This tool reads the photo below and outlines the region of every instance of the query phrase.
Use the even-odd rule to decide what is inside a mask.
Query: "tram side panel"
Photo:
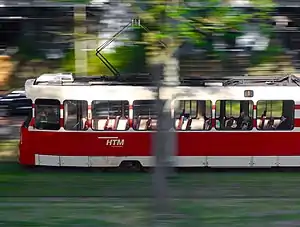
[[[20,130],[19,150],[19,154],[18,159],[20,164],[27,165],[35,165],[35,160],[33,150],[34,150],[33,147],[35,146],[35,142],[36,142],[32,136],[30,131],[28,130],[33,127],[32,126],[34,123],[33,116],[33,112],[30,112],[26,119],[25,120],[22,124]]]
[[[276,100],[258,101],[255,105],[248,101],[226,100],[216,101],[216,105],[212,106],[213,115],[210,115],[209,106],[205,114],[201,113],[196,116],[199,111],[199,104],[195,105],[194,115],[191,107],[186,113],[185,122],[192,121],[185,125],[177,126],[178,134],[178,157],[176,157],[179,166],[198,166],[221,167],[251,167],[294,166],[300,166],[300,146],[298,142],[300,125],[298,112],[300,111],[299,105],[295,105],[293,100],[288,100],[282,101]],[[212,126],[207,127],[203,126],[207,120],[209,123],[211,119]],[[189,103],[188,106],[194,106]]]
[[[258,131],[242,132],[221,132],[215,131],[213,132],[180,132],[178,136],[178,152],[180,166],[201,166],[208,166],[212,167],[216,166],[235,167],[242,167],[259,166],[263,167],[284,165],[284,163],[279,161],[280,159],[288,157],[298,159],[298,163],[297,166],[300,166],[300,146],[299,141],[300,135],[300,131],[284,132],[262,132]]]
[[[33,149],[34,144],[32,142],[31,138],[32,138],[30,133],[28,130],[28,128],[25,128],[23,124],[21,127],[20,133],[19,150],[19,155],[18,160],[19,158],[19,163],[23,165],[35,165],[35,160],[34,156]]]
[[[117,166],[124,160],[139,161],[146,166],[151,165],[152,143],[152,133],[126,133],[128,132],[118,133],[113,132],[103,133],[73,132],[50,132],[31,131],[23,133],[23,139],[20,151],[20,163],[30,165],[40,164],[45,165],[63,165],[68,163],[59,163],[60,157],[64,156],[69,157],[90,157],[95,162],[88,165],[103,166]],[[246,132],[178,132],[178,143],[177,166],[184,167],[192,167],[211,166],[215,165],[220,166],[224,165],[229,166],[249,166],[251,157],[255,156],[258,157],[287,156],[299,156],[300,146],[298,142],[300,132],[260,132],[256,131]],[[35,159],[45,160],[45,163],[40,163]]]
[[[56,157],[62,161],[66,157],[77,159],[79,165],[86,165],[80,161],[87,157],[91,163],[85,164],[88,165],[101,166],[101,165],[109,167],[118,166],[125,156],[127,160],[138,160],[144,156],[150,156],[151,144],[151,135],[148,133],[137,133],[115,132],[105,132],[101,133],[95,132],[65,132],[32,132],[32,136],[34,136],[38,142],[38,146],[34,146],[34,154],[43,159],[48,157],[50,159]],[[67,163],[59,163],[61,166]]]
[[[265,101],[260,104],[256,105],[239,101],[224,100],[214,105],[209,101],[181,100],[179,114],[175,113],[174,127],[177,131],[178,141],[178,152],[175,158],[176,165],[182,167],[220,166],[229,167],[239,166],[243,167],[255,165],[259,161],[261,166],[276,165],[280,164],[278,157],[292,157],[296,159],[299,154],[300,148],[297,141],[300,125],[297,105],[285,107],[284,101]],[[32,118],[30,128],[22,128],[22,144],[20,144],[20,164],[52,165],[63,166],[117,166],[123,161],[138,161],[145,166],[153,166],[152,147],[152,137],[156,124],[156,117],[152,107],[154,103],[135,103],[134,108],[139,109],[133,116],[132,129],[120,130],[113,130],[108,127],[98,130],[91,124],[89,129],[82,128],[83,124],[75,130],[70,130],[66,124],[61,122],[61,117],[69,106],[62,106],[58,103],[50,102],[52,110],[49,110],[49,100],[39,108],[40,124],[44,111],[55,113],[56,119],[52,120],[50,126],[46,121],[46,128],[39,126]],[[278,123],[283,115],[289,119],[290,127],[285,129],[273,128],[267,123],[272,117]],[[238,122],[242,111],[247,117],[249,125],[244,129],[238,127]],[[78,125],[78,119],[83,118],[82,114],[78,114],[78,104],[71,103],[76,106],[75,111],[76,115],[71,123],[71,127]],[[98,119],[104,120],[109,117],[115,121],[117,116],[110,113],[116,107],[110,106],[109,111]],[[265,121],[262,126],[258,116],[266,109],[266,115],[261,118]],[[260,159],[254,157],[262,157]]]
[[[88,109],[93,109],[88,106],[86,101],[66,101],[62,106],[58,100],[43,100],[35,100],[33,112],[34,117],[31,119],[29,127],[22,127],[23,140],[20,146],[20,164],[30,165],[34,164],[38,165],[71,166],[118,166],[125,158],[139,160],[141,156],[151,156],[151,136],[147,131],[137,133],[129,132],[129,125],[130,121],[128,115],[129,105],[123,102],[102,102],[92,103],[95,107],[92,113],[92,117],[91,121],[87,122]],[[85,122],[81,121],[85,119]]]

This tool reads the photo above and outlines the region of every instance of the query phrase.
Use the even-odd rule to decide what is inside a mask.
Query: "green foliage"
[[[252,23],[253,19],[259,24],[259,27],[263,34],[268,35],[272,34],[272,28],[268,21],[271,17],[271,13],[275,5],[272,0],[250,0],[253,6],[253,8],[247,12],[243,9],[232,8],[223,4],[223,1],[217,0],[206,0],[190,1],[202,4],[192,8],[178,0],[179,4],[175,4],[171,3],[166,6],[166,1],[154,0],[149,3],[144,1],[134,1],[132,7],[143,21],[153,32],[144,36],[144,40],[148,43],[148,52],[155,52],[159,53],[159,49],[155,47],[158,40],[167,40],[168,46],[179,46],[186,40],[192,41],[196,46],[206,49],[207,52],[220,59],[226,59],[230,56],[225,52],[218,52],[214,47],[211,37],[217,35],[222,36],[225,42],[230,43],[239,36],[243,34],[244,25],[248,23]],[[144,65],[145,54],[143,46],[126,46],[122,47],[118,47],[114,53],[105,54],[105,56],[119,71],[124,72],[142,71],[141,67]],[[96,57],[94,51],[88,53],[88,74],[92,75],[97,74],[110,74],[109,69]],[[266,50],[258,53],[253,53],[250,59],[252,64],[258,64],[271,58],[281,53],[280,47],[271,45]],[[74,71],[74,53],[67,55],[63,62],[64,69],[68,71]],[[85,0],[73,0],[75,3],[79,1],[88,2]],[[167,19],[166,23],[161,19]],[[70,1],[68,0],[56,0],[59,1]],[[143,7],[139,6],[143,3]]]
[[[283,54],[283,50],[280,46],[276,45],[271,45],[264,51],[259,51],[252,54],[250,59],[251,65],[255,65],[267,62],[272,62],[278,56],[281,54]]]
[[[34,40],[26,39],[24,40],[23,40],[19,43],[18,48],[19,48],[18,55],[20,57],[23,59],[29,60],[36,59],[44,59],[45,56],[42,53],[36,46]]]
[[[224,41],[229,43],[243,34],[244,25],[256,21],[262,33],[266,35],[270,35],[272,31],[272,27],[268,21],[271,17],[271,13],[273,10],[275,5],[272,0],[250,0],[253,7],[247,10],[246,8],[242,9],[234,8],[224,5],[222,0],[200,0],[196,1],[192,0],[188,2],[198,3],[196,7],[191,7],[178,0],[178,4],[170,3],[157,0],[153,0],[147,7],[143,7],[143,11],[139,6],[140,2],[136,1],[133,7],[142,20],[147,21],[145,23],[156,24],[157,31],[155,31],[156,38],[151,41],[156,42],[163,37],[165,39],[167,37],[172,40],[169,44],[179,46],[183,41],[187,40],[191,41],[198,46],[206,49],[209,53],[213,53],[225,58],[226,53],[217,53],[212,44],[211,36],[219,35],[223,36]],[[268,57],[280,52],[277,47],[269,47],[268,49],[262,52],[271,52],[264,57],[258,57],[261,59]],[[259,56],[264,55],[260,51]],[[162,21],[162,17],[167,20]],[[167,3],[169,5],[163,5]]]
[[[115,52],[109,53],[103,53],[103,56],[119,71],[123,73],[136,72],[141,72],[143,69],[145,58],[144,54],[145,52],[142,46],[120,46],[115,49]],[[88,51],[88,70],[87,75],[113,75],[110,71],[100,60],[96,55],[94,51]],[[62,65],[63,71],[71,72],[75,72],[75,64],[74,51],[68,53],[64,59],[63,58]]]
[[[70,51],[70,52],[66,54],[64,58],[62,59],[61,66],[62,70],[66,72],[75,72],[75,58],[74,51]]]
[[[143,48],[139,46],[120,46],[115,49],[115,52],[111,53],[103,54],[108,61],[119,71],[123,73],[136,72],[141,71],[140,68],[143,64],[143,58],[144,60],[143,53]],[[89,69],[88,74],[91,75],[99,74],[112,75],[112,74],[108,68],[103,64],[95,54],[94,52],[89,52]]]

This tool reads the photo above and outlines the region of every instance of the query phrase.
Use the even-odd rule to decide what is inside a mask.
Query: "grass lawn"
[[[16,160],[17,156],[17,152],[19,140],[0,140],[0,161],[7,161]]]
[[[149,226],[152,215],[152,197],[151,174],[141,173],[128,173],[108,172],[58,169],[54,170],[41,169],[31,170],[24,170],[16,164],[8,163],[1,163],[0,168],[0,224],[7,226],[122,226]],[[169,190],[172,197],[171,204],[174,215],[169,221],[172,226],[249,226],[253,227],[262,226],[300,226],[300,210],[299,181],[300,173],[296,172],[196,172],[189,173],[183,172],[170,179]]]
[[[0,214],[1,224],[8,226],[91,226],[95,227],[102,226],[118,227],[121,226],[150,226],[151,220],[151,201],[146,199],[113,199],[103,198],[81,199],[77,198],[43,199],[24,198],[20,199],[9,199],[5,198],[0,203]],[[180,227],[187,226],[219,226],[217,227],[232,226],[262,227],[271,226],[280,226],[284,227],[293,226],[299,226],[300,222],[300,200],[242,199],[221,199],[217,200],[209,199],[204,199],[190,200],[183,199],[174,201],[172,205],[177,207],[177,214],[172,220],[168,221],[171,225]]]

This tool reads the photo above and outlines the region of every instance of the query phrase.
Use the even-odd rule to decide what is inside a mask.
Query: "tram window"
[[[252,130],[253,124],[252,125],[253,115],[253,102],[249,100],[218,100],[216,103],[216,129],[219,130]]]
[[[279,100],[261,100],[257,102],[257,129],[260,130],[289,130],[293,129],[294,125],[293,126],[294,118],[294,101],[292,100],[283,100],[285,101]]]
[[[58,100],[46,99],[37,99],[35,102],[35,127],[36,129],[45,130],[59,130],[60,128],[60,103]]]
[[[134,130],[143,131],[152,131],[157,129],[157,121],[158,117],[157,106],[156,100],[137,100],[133,102],[133,107],[134,119],[133,126]],[[163,105],[165,101],[161,100],[162,102],[161,104]]]
[[[92,129],[94,130],[105,131],[121,131],[128,130],[129,128],[129,124],[128,120],[129,116],[129,102],[124,100],[116,100],[110,101],[103,100],[99,101],[93,101],[92,104]]]
[[[87,122],[88,103],[87,101],[79,100],[65,100],[64,103],[64,128],[67,130],[87,130],[86,122]]]
[[[175,126],[176,130],[193,130],[197,131],[206,130],[210,130],[211,128],[212,106],[212,102],[209,100],[177,100],[175,104],[176,104],[177,109],[175,109]]]

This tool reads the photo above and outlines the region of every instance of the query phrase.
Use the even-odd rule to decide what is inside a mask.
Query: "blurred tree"
[[[75,37],[74,40],[74,51],[75,69],[76,70],[72,72],[76,72],[78,74],[87,74],[88,65],[87,46],[87,42],[86,40],[79,37]],[[73,14],[74,20],[74,34],[79,34],[83,35],[86,34],[87,29],[86,24],[86,6],[84,5],[80,5],[78,6],[74,6],[74,16]]]
[[[120,46],[115,49],[115,52],[111,53],[105,53],[105,57],[115,68],[119,70],[123,73],[137,72],[141,72],[143,70],[144,62],[144,50],[139,46]],[[95,55],[95,51],[88,51],[87,55],[88,63],[87,71],[87,75],[113,75],[110,71],[105,65],[100,62],[99,58]],[[75,57],[74,55],[74,51],[70,51],[62,61],[62,70],[69,72],[75,72],[75,66],[74,61]]]
[[[196,54],[212,58],[221,58],[226,64],[231,66],[231,71],[236,71],[236,65],[229,64],[228,60],[234,57],[250,59],[254,51],[264,52],[268,52],[269,41],[268,37],[272,29],[271,16],[272,10],[274,5],[271,0],[261,0],[243,1],[242,7],[234,7],[233,1],[211,0],[197,0],[192,1],[174,0],[153,0],[149,2],[128,0],[134,10],[141,19],[151,27],[152,32],[145,35],[144,39],[148,44],[147,54],[148,58],[148,63],[151,67],[153,76],[157,82],[157,99],[160,99],[159,88],[161,84],[159,80],[161,73],[164,77],[164,84],[175,85],[179,84],[179,63],[178,58],[182,53],[184,44],[191,43],[191,48],[186,51],[190,55],[196,49],[200,50]],[[154,184],[156,188],[157,203],[156,212],[167,215],[169,214],[167,196],[172,193],[167,193],[167,182],[166,177],[171,158],[177,151],[176,144],[176,134],[168,129],[173,127],[174,122],[171,118],[171,102],[167,102],[163,108],[158,101],[157,110],[159,114],[158,119],[158,131],[154,140],[153,147],[153,152],[156,157],[156,166],[154,176]],[[162,48],[158,44],[161,39],[166,44],[167,48]]]
[[[87,12],[89,12],[85,5],[78,5],[74,7],[74,31],[72,35],[74,43],[74,50],[70,51],[65,57],[62,62],[62,66],[63,70],[81,73],[85,72],[88,75],[95,75],[99,74],[112,75],[110,71],[99,59],[95,54],[95,51],[90,51],[88,41],[94,41],[99,42],[104,37],[98,37],[100,32],[104,33],[106,32],[98,29],[94,34],[87,33],[87,27],[94,26],[87,17]],[[140,45],[135,41],[123,39],[121,38],[123,46],[117,46],[112,49],[114,50],[104,54],[105,58],[107,58],[110,63],[122,73],[131,72],[140,72],[144,70],[145,62],[145,54],[144,45]],[[142,40],[142,29],[131,31],[138,40]],[[96,22],[97,26],[99,23],[99,18],[93,18]],[[62,32],[60,35],[71,35]],[[120,41],[120,36],[119,38],[115,41]],[[95,50],[98,46],[94,46]],[[110,11],[105,13],[111,13]]]
[[[182,0],[174,0],[170,1],[154,0],[148,4],[142,1],[134,1],[128,0],[133,9],[144,22],[155,28],[151,34],[147,34],[145,40],[149,43],[148,50],[149,57],[158,61],[167,64],[173,57],[173,62],[176,62],[174,56],[185,55],[193,54],[194,50],[198,48],[197,55],[219,59],[230,68],[237,65],[237,61],[248,61],[248,64],[257,64],[266,59],[269,60],[273,57],[282,52],[277,43],[271,41],[271,36],[273,28],[272,23],[272,15],[275,5],[272,0],[245,0],[241,1],[231,0],[227,1],[215,0],[198,1]],[[165,41],[168,47],[166,50],[158,49],[156,43],[161,39]],[[183,47],[185,43],[190,43],[190,49]],[[166,23],[161,23],[162,17]]]

